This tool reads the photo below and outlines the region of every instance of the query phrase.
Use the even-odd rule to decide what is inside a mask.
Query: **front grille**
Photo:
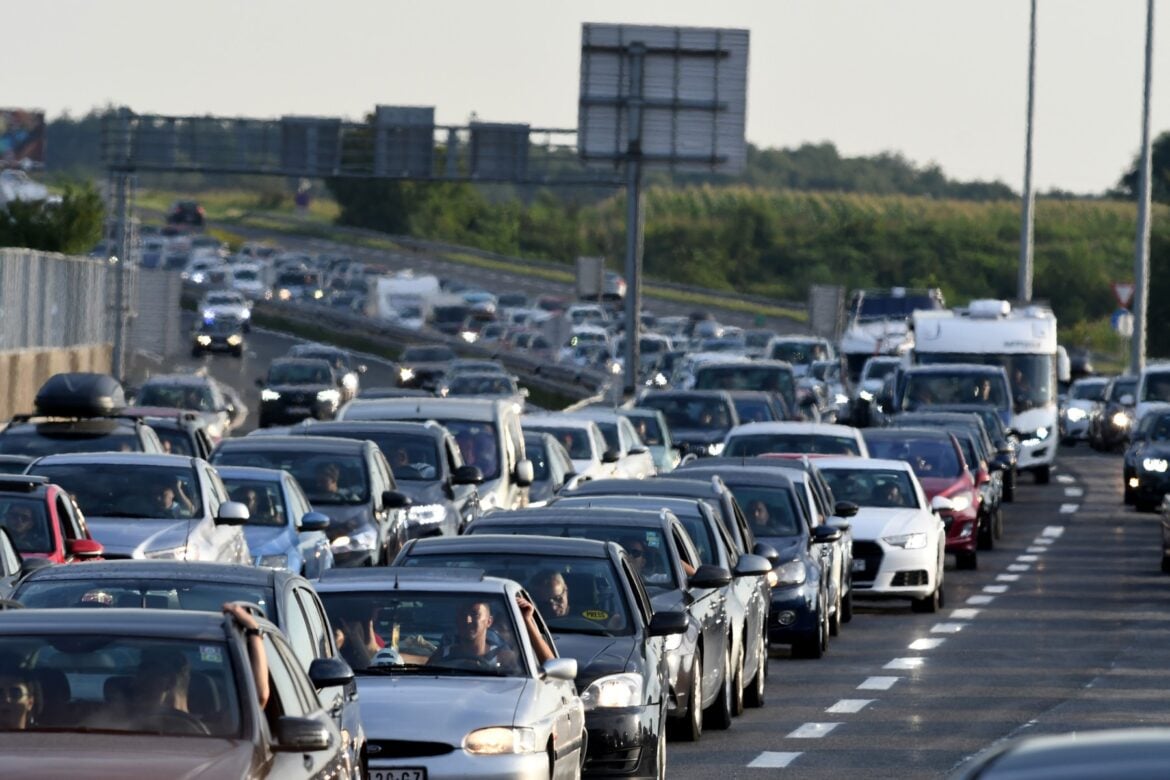
[[[454,746],[445,743],[398,740],[367,740],[367,752],[371,760],[403,758],[418,758],[445,755],[454,751]]]
[[[881,566],[883,555],[882,549],[876,542],[866,541],[854,541],[852,546],[854,566],[852,573],[852,580],[856,583],[872,583]],[[858,568],[858,562],[864,563],[864,568]]]
[[[894,576],[891,585],[895,587],[908,587],[925,586],[929,584],[929,576],[927,570],[916,570],[912,571],[899,571]]]

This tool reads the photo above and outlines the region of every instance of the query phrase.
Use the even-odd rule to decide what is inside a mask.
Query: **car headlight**
[[[280,569],[284,569],[288,568],[288,554],[261,555],[257,562],[258,566],[266,568]]]
[[[766,581],[770,589],[771,588],[775,588],[779,583],[779,578],[775,571],[776,570],[770,570],[765,576]]]
[[[312,297],[319,300],[324,297],[324,291],[319,289],[313,291]]]
[[[850,400],[848,396],[842,393],[837,393],[835,396],[835,403],[840,406],[848,404]]]
[[[926,533],[919,532],[907,534],[883,537],[883,541],[891,546],[900,547],[908,550],[925,548],[927,537]]]
[[[1123,411],[1118,411],[1111,417],[1111,421],[1115,427],[1122,428],[1127,428],[1130,424],[1130,418],[1127,412]]]
[[[336,552],[368,550],[373,550],[377,545],[377,530],[371,527],[355,531],[347,535],[343,534],[331,540],[331,548]]]
[[[972,491],[963,491],[949,497],[952,503],[954,512],[962,512],[967,510],[973,505],[974,495]]]
[[[719,457],[723,452],[725,448],[725,444],[722,442],[716,442],[708,445],[707,450],[708,454],[713,457]]]
[[[340,400],[340,393],[335,389],[326,389],[318,392],[316,396],[317,400],[323,403],[337,404]]]
[[[872,401],[874,397],[870,391],[864,389],[859,391],[859,398],[867,402]]]
[[[805,583],[807,576],[807,572],[803,562],[799,560],[793,560],[775,567],[773,573],[777,581],[773,587],[799,585]]]
[[[265,388],[261,390],[261,400],[265,402],[271,402],[279,400],[281,396],[279,392]]]
[[[205,334],[201,334],[196,337],[196,341],[199,345],[204,346],[209,346],[212,342],[211,337]]]
[[[1087,412],[1083,409],[1079,407],[1071,407],[1066,410],[1066,417],[1071,422],[1079,422],[1087,417]]]
[[[618,708],[634,706],[640,702],[643,685],[642,675],[638,673],[620,673],[599,678],[592,683],[580,697],[586,711],[599,708]]]
[[[141,553],[141,557],[148,559],[159,560],[179,560],[184,561],[197,560],[198,556],[196,550],[184,544],[184,545],[176,547],[153,550],[146,550]]]
[[[242,338],[237,334],[233,334],[227,337],[227,343],[232,346],[239,346],[242,342]]]
[[[189,278],[192,283],[197,284],[203,284],[206,279],[205,273],[197,271],[192,273]]]
[[[413,523],[422,524],[438,524],[445,520],[447,511],[445,506],[441,504],[430,504],[426,505],[415,505],[410,507],[408,511],[408,521]]]
[[[473,343],[477,340],[478,336],[477,332],[465,330],[460,332],[460,336],[465,342],[469,343]]]
[[[251,309],[246,308],[241,311],[241,319],[245,320],[249,320],[251,316]]]
[[[202,313],[203,319],[207,321],[214,320],[217,313],[212,309],[204,309]]]
[[[356,376],[352,373],[348,373],[343,377],[342,382],[346,389],[351,391],[356,389],[358,384]]]
[[[409,381],[414,378],[415,374],[412,368],[406,367],[401,367],[399,371],[399,377],[402,382]]]
[[[526,754],[536,752],[536,743],[535,732],[532,728],[514,727],[489,727],[470,732],[463,740],[463,747],[469,754],[482,755]]]
[[[1142,462],[1142,466],[1145,471],[1160,473],[1165,473],[1170,465],[1167,459],[1161,458],[1145,458]]]

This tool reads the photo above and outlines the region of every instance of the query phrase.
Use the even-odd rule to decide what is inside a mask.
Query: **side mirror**
[[[332,746],[332,735],[328,728],[322,723],[312,718],[282,716],[278,721],[276,731],[277,743],[272,746],[274,751],[295,752],[315,752],[327,750]]]
[[[674,610],[669,610],[654,613],[646,631],[649,636],[666,636],[686,633],[689,627],[689,620],[685,612]]]
[[[72,539],[66,541],[66,549],[69,554],[76,558],[94,558],[99,557],[103,554],[104,550],[103,546],[98,542],[92,539]]]
[[[715,589],[724,587],[732,581],[731,573],[726,569],[718,566],[707,564],[699,567],[693,575],[689,578],[688,585],[693,588],[706,589]]]
[[[939,513],[945,511],[954,511],[954,504],[951,499],[943,496],[936,496],[930,500],[930,507],[932,512]]]
[[[740,558],[733,572],[734,577],[759,576],[763,576],[772,571],[773,567],[767,558],[759,555],[751,554],[744,554]]]
[[[841,518],[849,518],[855,516],[859,510],[859,506],[855,503],[847,501],[838,501],[834,507],[834,515]]]
[[[518,462],[515,469],[515,479],[517,484],[521,487],[528,487],[534,482],[534,469],[530,460],[525,459]]]
[[[349,665],[340,658],[323,657],[315,659],[311,664],[308,671],[309,679],[317,690],[328,687],[335,687],[348,685],[354,678],[354,673]]]
[[[331,521],[328,516],[319,512],[311,511],[306,513],[301,517],[298,529],[303,532],[322,531],[328,527]]]
[[[215,518],[215,525],[237,526],[245,524],[250,516],[247,506],[239,502],[229,501],[220,505],[218,512]]]
[[[842,533],[841,529],[831,525],[825,525],[817,526],[813,531],[812,538],[812,542],[818,544],[835,542],[840,540]]]
[[[614,449],[608,449],[602,454],[601,461],[604,463],[610,464],[615,463],[620,460],[620,453]]]
[[[480,485],[484,480],[484,476],[482,472],[478,467],[471,465],[464,465],[459,467],[452,473],[451,484],[456,485],[465,485],[469,484]]]
[[[383,509],[402,509],[410,507],[412,503],[411,498],[398,491],[392,490],[382,492],[382,505]]]
[[[542,675],[547,678],[568,681],[572,681],[576,679],[578,671],[578,663],[576,659],[570,658],[553,658],[544,662],[541,667]]]
[[[757,542],[753,548],[753,554],[767,559],[773,566],[780,562],[780,555],[778,550],[769,544],[762,542]]]
[[[524,398],[528,398],[530,394],[529,388],[525,387],[519,387],[519,395]]]

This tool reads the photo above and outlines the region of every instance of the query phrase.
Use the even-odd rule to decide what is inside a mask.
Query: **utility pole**
[[[1031,302],[1033,295],[1034,192],[1032,180],[1034,102],[1035,84],[1036,36],[1037,0],[1031,0],[1028,70],[1025,165],[1022,211],[1022,217],[1017,297],[1022,302]]]
[[[1141,157],[1139,168],[1138,219],[1135,254],[1134,332],[1131,344],[1131,367],[1135,374],[1144,370],[1147,339],[1147,323],[1149,280],[1149,262],[1151,190],[1151,160],[1150,115],[1154,14],[1154,0],[1147,0],[1147,24],[1146,28]]]
[[[642,82],[645,47],[642,43],[634,42],[628,48],[629,65],[628,130],[626,156],[627,190],[627,225],[625,270],[627,281],[625,307],[624,394],[632,399],[638,388],[640,353],[640,319],[643,234],[641,181],[642,149]]]

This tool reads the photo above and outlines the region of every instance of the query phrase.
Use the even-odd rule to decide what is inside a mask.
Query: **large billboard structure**
[[[21,168],[38,167],[44,164],[45,146],[45,117],[42,111],[0,108],[0,168]]]

